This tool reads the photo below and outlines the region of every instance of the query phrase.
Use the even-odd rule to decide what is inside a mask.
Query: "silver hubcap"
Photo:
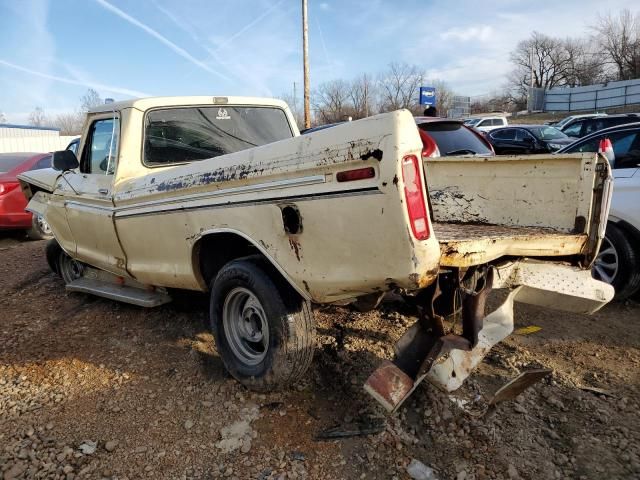
[[[46,235],[50,235],[51,234],[51,230],[49,225],[44,218],[40,215],[36,215],[36,222],[41,232]]]
[[[223,308],[223,324],[225,337],[230,348],[235,356],[248,365],[257,365],[265,358],[269,343],[269,334],[267,317],[259,300],[249,289],[238,287],[230,291],[225,300]]]
[[[605,237],[603,240],[593,268],[595,277],[598,279],[611,284],[615,279],[618,269],[618,255],[612,243]]]

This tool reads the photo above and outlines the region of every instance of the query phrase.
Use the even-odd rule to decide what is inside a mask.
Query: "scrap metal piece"
[[[514,399],[525,390],[545,377],[552,373],[552,369],[543,368],[545,369],[536,369],[523,372],[496,391],[493,397],[489,402],[489,406],[495,405],[501,402]]]
[[[376,423],[370,423],[366,425],[357,425],[350,427],[339,426],[326,429],[318,433],[314,436],[314,440],[330,440],[360,436],[372,435],[382,433],[385,429],[385,423],[381,421]]]
[[[370,375],[364,385],[364,390],[368,393],[384,407],[389,412],[395,411],[410,394],[415,387],[413,379],[391,361],[384,360],[380,366]]]
[[[482,328],[478,334],[478,341],[475,347],[467,351],[457,349],[438,359],[427,373],[426,378],[434,385],[448,392],[454,391],[461,386],[464,381],[483,359],[492,347],[512,333],[514,327],[513,312],[513,303],[521,288],[520,286],[511,291],[499,308],[485,317]]]

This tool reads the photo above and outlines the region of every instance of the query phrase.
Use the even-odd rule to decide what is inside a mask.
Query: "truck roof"
[[[214,105],[222,108],[226,105],[268,106],[282,108],[288,107],[284,101],[272,98],[258,97],[226,96],[171,96],[169,97],[151,97],[134,99],[110,103],[97,106],[90,109],[89,113],[109,112],[129,108],[133,108],[143,111],[156,107],[177,106],[204,105]]]

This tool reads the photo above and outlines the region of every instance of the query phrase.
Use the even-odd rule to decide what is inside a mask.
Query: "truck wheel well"
[[[212,281],[224,265],[235,259],[252,256],[262,258],[261,264],[268,272],[280,287],[295,290],[295,288],[262,252],[251,241],[240,235],[230,232],[222,232],[206,235],[197,241],[193,249],[193,262],[199,278],[208,290]]]

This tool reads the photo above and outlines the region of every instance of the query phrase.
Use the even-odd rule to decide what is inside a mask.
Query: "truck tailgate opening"
[[[582,255],[592,257],[603,233],[597,226],[602,224],[602,216],[608,213],[608,199],[611,176],[606,159],[590,154],[484,157],[448,157],[430,158],[424,161],[425,174],[431,206],[433,231],[440,244],[442,256],[441,265],[451,267],[466,267],[488,262],[504,256],[525,256],[544,257]]]

